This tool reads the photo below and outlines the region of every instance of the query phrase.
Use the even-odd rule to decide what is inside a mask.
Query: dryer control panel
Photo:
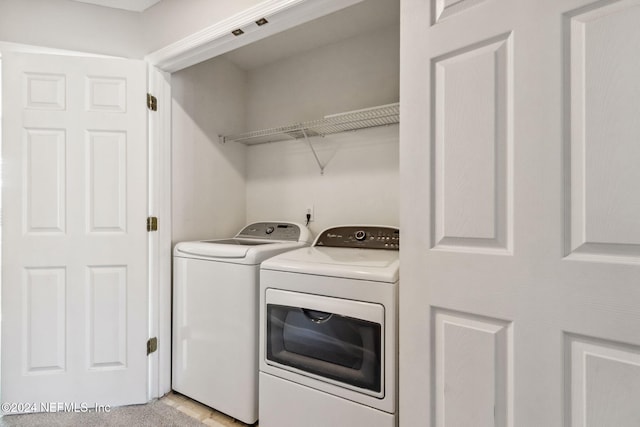
[[[400,242],[399,229],[395,227],[381,226],[359,226],[343,226],[330,228],[323,231],[315,241],[314,246],[357,248],[399,250]]]

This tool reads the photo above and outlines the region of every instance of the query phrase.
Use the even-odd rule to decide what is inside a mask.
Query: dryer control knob
[[[366,237],[366,235],[365,231],[361,230],[355,232],[355,239],[359,241],[363,241]]]
[[[270,226],[268,227],[267,227],[265,231],[267,233],[265,234],[270,234],[274,232],[274,227]]]

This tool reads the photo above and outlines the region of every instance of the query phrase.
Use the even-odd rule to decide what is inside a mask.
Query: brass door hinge
[[[157,98],[154,96],[148,93],[147,96],[147,106],[149,110],[153,111],[157,111]]]
[[[158,230],[158,221],[157,217],[148,217],[147,220],[147,231],[149,232]]]
[[[157,337],[152,337],[154,338],[150,338],[147,342],[147,355],[148,355],[157,351]]]

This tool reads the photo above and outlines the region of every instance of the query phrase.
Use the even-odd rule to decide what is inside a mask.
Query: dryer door
[[[266,354],[267,364],[285,369],[380,398],[384,395],[384,307],[378,304],[272,289],[266,289]]]

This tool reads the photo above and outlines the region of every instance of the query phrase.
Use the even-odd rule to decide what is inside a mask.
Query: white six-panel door
[[[147,206],[147,159],[146,66],[140,61],[19,54],[5,54],[3,58],[3,121],[2,158],[3,163],[2,334],[1,402],[56,402],[95,405],[119,405],[145,402],[147,395],[147,366],[146,345],[148,321],[147,236],[145,225]]]
[[[400,286],[400,426],[451,427],[640,427],[640,0],[402,0],[401,64],[402,278]]]

